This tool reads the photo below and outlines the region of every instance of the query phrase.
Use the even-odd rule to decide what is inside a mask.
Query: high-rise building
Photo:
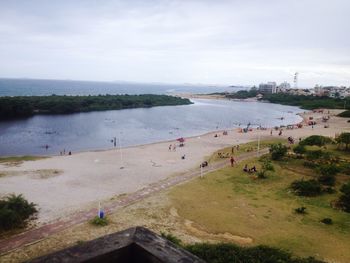
[[[276,82],[268,82],[267,84],[263,83],[262,82],[259,86],[259,92],[265,94],[271,94],[276,93],[277,89],[277,87]]]

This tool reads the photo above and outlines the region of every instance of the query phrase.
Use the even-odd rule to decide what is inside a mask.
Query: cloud
[[[3,77],[25,77],[100,80],[111,80],[120,79],[144,82],[157,81],[176,83],[191,82],[199,82],[233,84],[257,84],[262,81],[274,80],[279,81],[292,80],[293,72],[300,71],[300,85],[311,86],[317,83],[350,85],[350,34],[350,19],[346,11],[350,9],[350,2],[343,0],[329,1],[325,0],[285,1],[270,0],[262,1],[255,0],[237,1],[154,0],[146,1],[72,1],[64,0],[55,2],[42,0],[22,1],[0,1],[0,71]]]

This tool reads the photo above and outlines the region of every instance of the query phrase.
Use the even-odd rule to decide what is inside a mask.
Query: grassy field
[[[239,156],[239,155],[251,152],[256,152],[258,147],[258,143],[255,141],[239,145],[238,151],[236,147],[234,147],[233,156]],[[219,157],[218,153],[220,153],[223,155],[231,156],[232,152],[232,147],[226,147],[215,152],[209,157],[207,158],[209,163],[210,162],[215,162],[221,160],[223,159]],[[287,139],[262,139],[259,146],[260,148],[261,149],[269,147],[272,144],[282,142],[280,143],[285,143]]]
[[[255,165],[260,169],[260,163],[257,159],[253,159],[248,162],[243,162],[233,168],[229,167],[210,173],[203,179],[196,179],[186,184],[174,188],[170,193],[170,198],[180,217],[193,221],[193,227],[199,230],[215,234],[228,233],[246,238],[253,238],[251,245],[262,244],[286,249],[300,256],[313,256],[330,261],[350,262],[350,214],[333,209],[330,204],[333,200],[337,199],[338,193],[309,198],[295,196],[289,188],[292,181],[303,178],[310,178],[314,175],[313,171],[304,167],[301,160],[291,159],[281,162],[274,162],[275,172],[269,174],[268,179],[256,179],[254,175],[243,172],[243,167],[246,163],[250,166]],[[294,209],[302,206],[307,207],[307,215],[295,214]],[[350,180],[349,176],[339,175],[337,179],[338,183],[336,187],[338,189],[342,181]],[[333,219],[333,225],[326,225],[319,222],[327,217]]]

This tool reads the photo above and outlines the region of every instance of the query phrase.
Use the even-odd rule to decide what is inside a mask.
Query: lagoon
[[[249,122],[254,126],[260,125],[270,127],[301,122],[301,117],[295,114],[304,111],[296,107],[268,103],[224,100],[193,99],[194,104],[190,105],[131,109],[96,112],[80,113],[64,115],[39,115],[25,119],[0,122],[0,156],[19,155],[57,155],[62,151],[80,151],[109,149],[115,147],[112,141],[115,136],[117,143],[117,147],[124,147],[145,144],[174,139],[181,137],[197,136],[211,131],[227,129],[238,127],[246,127]]]

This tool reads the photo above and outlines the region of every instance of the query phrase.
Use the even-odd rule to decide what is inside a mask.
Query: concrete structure
[[[277,87],[276,82],[268,82],[267,84],[261,83],[259,86],[259,92],[263,94],[273,94],[277,92]]]
[[[139,262],[150,263],[185,263],[189,262],[198,263],[205,263],[205,262],[187,251],[175,245],[169,241],[159,236],[147,229],[142,227],[136,227],[112,234],[78,245],[35,259],[28,262],[35,263],[53,263],[51,262],[60,263],[86,262],[93,263],[103,262],[108,263],[116,262],[135,263]]]
[[[278,86],[276,91],[278,92],[276,93],[282,93],[287,92],[285,91],[291,88],[291,86],[288,82],[284,81],[286,82],[283,82]]]

